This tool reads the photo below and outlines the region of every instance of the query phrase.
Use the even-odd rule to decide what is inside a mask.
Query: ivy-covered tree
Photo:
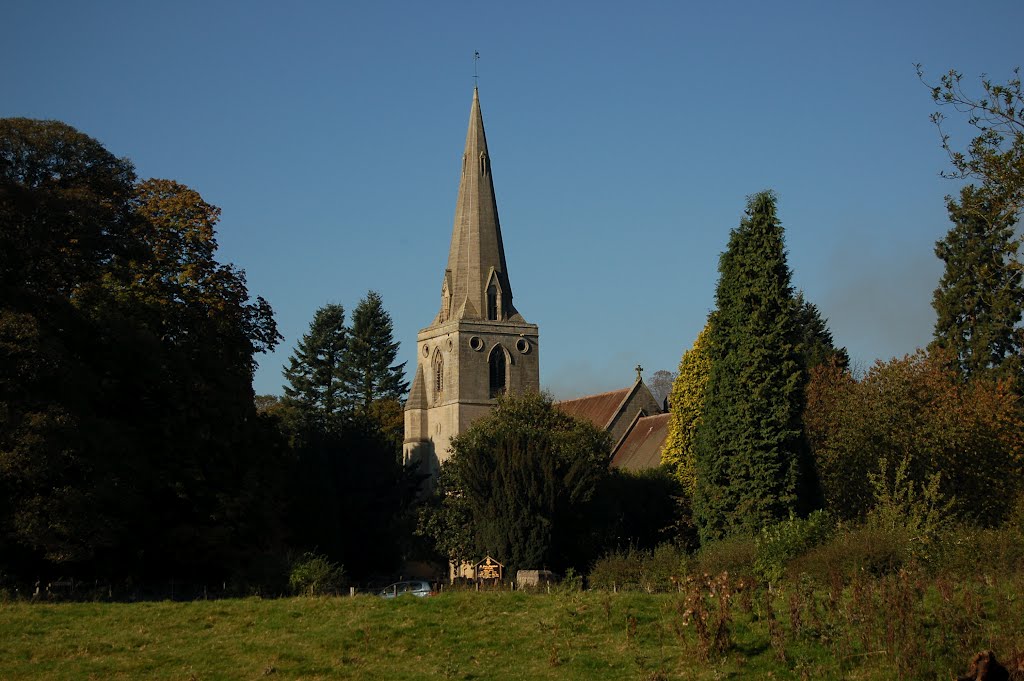
[[[984,377],[1009,379],[1024,391],[1024,329],[1020,325],[1024,310],[1024,268],[1016,258],[1020,241],[1006,212],[995,209],[990,190],[969,185],[962,190],[959,201],[947,200],[949,213],[953,226],[942,240],[936,243],[935,253],[945,264],[944,272],[933,298],[933,306],[937,314],[934,337],[935,346],[949,351],[962,374],[967,378]]]
[[[814,502],[806,468],[806,449],[801,420],[804,403],[805,373],[800,348],[799,309],[793,292],[784,244],[783,229],[776,213],[776,198],[772,192],[761,192],[749,198],[746,213],[739,227],[731,232],[727,250],[722,254],[719,265],[720,277],[716,292],[717,307],[709,333],[711,362],[704,416],[697,435],[694,513],[703,541],[734,534],[754,532],[766,524],[803,511]]]
[[[339,304],[329,304],[317,309],[308,331],[298,343],[283,373],[287,383],[284,387],[286,404],[297,408],[303,416],[325,426],[350,410],[351,404],[345,389],[345,350],[348,336],[345,321],[344,308]]]
[[[703,416],[707,385],[711,369],[709,341],[711,318],[695,339],[692,347],[683,354],[669,399],[670,414],[668,430],[660,461],[670,469],[686,491],[692,494],[696,483],[695,461],[696,451],[696,435]]]
[[[389,313],[384,309],[380,295],[371,289],[354,309],[345,352],[344,367],[346,388],[354,403],[361,409],[366,410],[376,401],[382,400],[403,401],[409,385],[404,378],[405,363],[395,364],[399,343],[393,339],[393,323]]]
[[[682,357],[669,401],[671,417],[661,459],[662,463],[668,465],[689,493],[693,493],[696,482],[695,462],[697,433],[704,414],[708,380],[711,372],[710,329],[715,315],[711,315],[692,346]],[[836,364],[844,368],[850,364],[846,348],[836,348],[826,322],[815,305],[805,300],[802,293],[797,293],[795,300],[801,362],[805,370],[824,363]]]

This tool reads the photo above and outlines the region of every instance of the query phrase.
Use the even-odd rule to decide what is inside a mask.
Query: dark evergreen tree
[[[403,401],[409,385],[404,378],[405,363],[394,365],[399,345],[393,338],[393,324],[390,315],[383,307],[380,295],[371,289],[354,310],[345,353],[344,369],[347,392],[357,407],[365,411],[375,402],[381,400]]]
[[[292,465],[288,481],[290,501],[286,515],[290,544],[297,550],[319,552],[345,567],[347,573],[358,581],[398,569],[401,558],[402,530],[411,534],[411,529],[403,527],[421,481],[409,475],[392,454],[392,444],[374,421],[357,413],[348,418],[338,420],[327,428],[307,422],[293,450]]]
[[[597,504],[606,517],[606,528],[601,547],[604,551],[638,549],[651,551],[660,544],[671,542],[691,550],[698,548],[697,533],[692,521],[691,495],[668,466],[635,471],[613,467],[597,495]]]
[[[1006,211],[995,209],[988,188],[970,185],[962,189],[959,201],[948,200],[948,210],[953,226],[944,238],[936,243],[935,254],[945,263],[945,270],[933,298],[933,306],[937,314],[933,344],[952,353],[959,369],[966,378],[986,376],[1009,379],[1020,389],[1024,387],[1024,330],[1020,326],[1024,308],[1024,271],[1015,257],[1020,243],[1014,232],[1014,217]]]
[[[707,389],[704,416],[697,435],[694,513],[702,541],[740,533],[750,533],[771,522],[803,510],[806,452],[801,422],[806,378],[800,348],[799,308],[791,286],[791,275],[786,258],[783,229],[776,215],[776,197],[769,191],[750,197],[742,224],[731,232],[727,250],[721,255],[716,299],[717,305],[710,346],[712,365]]]
[[[300,340],[283,373],[287,383],[284,388],[286,404],[297,408],[303,416],[323,425],[330,423],[350,410],[350,402],[346,396],[344,363],[347,338],[343,307],[338,304],[328,304],[316,311],[308,332]]]
[[[536,395],[502,396],[496,408],[452,441],[453,455],[442,465],[443,491],[433,517],[425,519],[424,528],[433,535],[439,547],[453,559],[480,558],[487,553],[506,565],[509,570],[547,567],[560,570],[570,566],[583,570],[600,547],[595,540],[604,530],[596,496],[608,475],[609,436],[588,422],[579,421],[557,410],[547,397]]]
[[[849,356],[845,347],[836,347],[832,334],[827,325],[827,320],[822,317],[816,305],[806,300],[802,292],[798,292],[796,297],[797,315],[797,321],[800,332],[799,344],[805,370],[827,363],[836,365],[843,369],[849,368]]]
[[[354,378],[365,374],[359,368],[380,371],[372,350],[380,348],[393,360],[397,343],[391,343],[391,321],[380,305],[380,298],[372,292],[354,311],[352,331],[346,328],[343,306],[330,303],[317,311],[308,331],[297,345],[284,374],[287,380],[283,404],[270,410],[279,417],[292,445],[292,468],[288,482],[293,500],[286,514],[292,544],[300,549],[320,552],[341,565],[357,580],[397,568],[401,557],[403,523],[408,524],[419,481],[403,470],[395,449],[400,453],[401,435],[395,435],[395,422],[401,422],[401,405],[380,391],[389,389],[385,364],[380,375],[370,373],[371,402],[363,403],[361,391],[355,388]]]

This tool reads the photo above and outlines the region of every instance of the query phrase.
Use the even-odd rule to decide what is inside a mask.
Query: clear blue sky
[[[351,310],[368,289],[380,291],[411,368],[416,331],[430,322],[438,308],[473,84],[472,51],[480,50],[479,83],[510,275],[518,309],[541,329],[541,383],[561,398],[620,387],[632,381],[634,364],[673,370],[713,308],[718,256],[741,217],[746,195],[767,187],[777,190],[795,283],[825,313],[836,338],[861,365],[905,354],[928,342],[934,318],[929,301],[942,269],[931,248],[948,227],[942,198],[957,186],[937,176],[947,163],[928,116],[935,108],[911,65],[920,61],[932,77],[955,67],[974,80],[984,72],[1003,82],[1023,59],[1024,2],[561,2],[61,2],[6,0],[0,28],[0,115],[62,119],[134,161],[140,177],[167,177],[190,185],[223,210],[219,233],[221,259],[247,270],[250,291],[270,300],[285,340],[276,353],[262,357],[254,386],[259,393],[281,393],[281,368],[318,307],[336,301]]]

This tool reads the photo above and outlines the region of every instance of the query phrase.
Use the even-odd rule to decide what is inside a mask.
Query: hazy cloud
[[[930,342],[935,317],[931,305],[932,293],[942,272],[941,262],[932,255],[931,244],[889,244],[885,250],[859,243],[833,252],[830,285],[818,304],[827,317],[836,342],[847,347],[852,357],[867,363],[910,353]]]

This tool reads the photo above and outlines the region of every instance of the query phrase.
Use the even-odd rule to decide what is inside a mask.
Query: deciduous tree
[[[190,187],[171,180],[149,179],[136,185],[132,234],[142,248],[113,263],[113,275],[103,279],[112,305],[99,298],[93,305],[94,315],[105,330],[124,324],[139,331],[127,341],[133,351],[149,337],[156,337],[160,350],[151,358],[126,363],[114,397],[121,413],[133,419],[146,447],[138,450],[136,475],[149,485],[150,507],[160,515],[152,520],[158,541],[153,558],[158,561],[165,547],[179,553],[183,539],[191,532],[195,553],[166,561],[196,572],[253,559],[244,544],[273,536],[275,485],[270,439],[256,417],[252,384],[256,353],[272,349],[280,339],[269,304],[261,296],[251,301],[244,272],[217,259],[216,225],[221,212]],[[146,367],[146,373],[134,376],[140,367]],[[112,332],[107,343],[117,343]]]
[[[952,70],[942,76],[938,84],[925,82],[922,66],[917,64],[918,77],[930,88],[933,101],[945,109],[967,116],[967,123],[978,132],[964,151],[958,150],[944,127],[945,115],[941,110],[930,117],[939,130],[943,147],[948,154],[954,170],[942,173],[947,177],[979,181],[990,195],[990,214],[995,224],[1016,224],[1024,207],[1024,103],[1019,66],[1013,70],[1013,75],[1005,84],[999,83],[984,75],[981,78],[981,95],[973,94],[964,87],[963,73]]]
[[[61,122],[16,118],[0,119],[0,286],[5,287],[4,301],[13,302],[29,294],[43,298],[67,299],[83,284],[97,282],[113,257],[131,247],[126,234],[132,222],[131,200],[134,192],[135,172],[130,160],[116,158],[94,139]]]
[[[278,338],[269,306],[262,298],[250,303],[243,273],[215,261],[214,227],[219,211],[186,186],[155,179],[136,185],[130,163],[115,158],[97,142],[60,122],[0,120],[0,240],[5,245],[0,256],[0,481],[0,532],[14,544],[14,551],[0,551],[0,561],[20,554],[23,569],[115,575],[203,574],[209,578],[246,570],[274,540],[267,437],[255,415],[251,385],[254,353],[274,346]]]
[[[954,501],[953,510],[959,518],[989,525],[1000,522],[1019,493],[1024,455],[1024,414],[1019,397],[1006,381],[979,379],[965,383],[950,365],[948,354],[935,350],[875,364],[859,382],[837,365],[823,365],[812,371],[805,422],[828,509],[839,517],[859,518],[869,510],[873,498],[869,475],[878,472],[881,460],[892,462],[908,461],[907,478],[917,489],[938,472],[942,496]]]
[[[15,555],[24,560],[66,564],[94,558],[97,552],[117,545],[123,526],[109,501],[114,483],[112,465],[126,453],[126,434],[119,432],[119,415],[107,412],[102,381],[109,381],[94,323],[78,303],[84,289],[96,289],[111,260],[126,247],[126,235],[132,220],[130,204],[135,176],[131,163],[113,156],[95,140],[60,122],[0,118],[0,536],[10,544],[0,551],[0,570]]]
[[[659,405],[663,404],[670,394],[677,374],[667,370],[661,369],[653,373],[649,380],[649,387],[653,396]]]

